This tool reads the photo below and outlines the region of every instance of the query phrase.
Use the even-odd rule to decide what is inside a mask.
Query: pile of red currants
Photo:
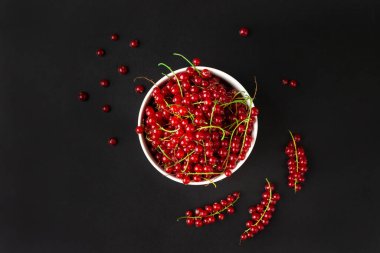
[[[252,132],[259,112],[257,108],[253,106],[253,99],[247,94],[238,91],[207,69],[199,69],[182,55],[174,54],[182,57],[191,64],[185,71],[176,74],[164,63],[158,64],[166,67],[172,72],[172,76],[162,85],[153,89],[151,103],[145,107],[143,125],[137,127],[136,132],[143,135],[156,162],[168,173],[182,180],[185,185],[191,182],[209,181],[223,173],[227,176],[231,175],[238,162],[244,160],[249,149],[253,142]]]

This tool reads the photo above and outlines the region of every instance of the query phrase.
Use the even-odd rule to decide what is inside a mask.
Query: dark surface
[[[11,1],[0,2],[0,141],[0,253],[69,252],[74,253],[165,252],[380,252],[378,189],[380,172],[378,162],[380,73],[379,1],[235,1],[231,3],[191,1],[178,2],[116,1]],[[139,106],[144,96],[134,94],[132,81],[135,76],[145,75],[157,80],[162,74],[156,63],[163,61],[175,68],[186,66],[184,62],[172,56],[171,52],[180,52],[190,57],[200,56],[203,64],[223,70],[241,81],[247,89],[252,89],[252,76],[256,75],[259,82],[257,104],[260,109],[259,136],[253,154],[239,171],[230,178],[219,183],[217,187],[189,187],[170,181],[155,171],[144,156],[134,132]],[[248,217],[247,207],[260,199],[266,176],[276,183],[282,196],[271,224],[255,238],[238,247],[239,236]],[[243,193],[236,214],[223,222],[197,230],[175,221],[185,210],[212,202],[237,189]],[[298,131],[304,136],[303,142],[310,161],[310,169],[304,189],[297,195],[287,188],[284,146],[289,138],[287,129]],[[298,89],[284,88],[279,81],[284,77],[299,79],[300,85]],[[90,91],[90,101],[81,104],[76,98],[78,90]],[[131,68],[128,76],[119,76],[116,71],[117,64],[126,64]],[[252,30],[248,39],[238,37],[238,30],[243,24]],[[106,144],[107,137],[118,136],[121,144],[114,148]],[[130,49],[127,42],[134,37],[141,40],[141,48]],[[99,87],[98,80],[105,77],[112,79],[109,89]],[[94,55],[98,46],[107,49],[107,56],[101,59]],[[100,106],[109,102],[114,108],[110,114],[101,113]],[[111,43],[109,35],[117,31],[122,39]]]

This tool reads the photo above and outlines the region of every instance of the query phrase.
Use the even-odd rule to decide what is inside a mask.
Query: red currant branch
[[[291,131],[289,130],[288,130],[290,134],[291,138],[293,142],[294,149],[295,155],[296,168],[296,172],[298,173],[299,167],[298,156],[297,145],[293,135]],[[297,185],[298,181],[296,177],[294,180],[294,190],[296,194],[297,191]]]
[[[182,216],[177,218],[177,221],[180,221],[182,219],[198,219],[205,218],[217,215],[222,213],[228,209],[229,208],[235,205],[235,204],[240,198],[240,194],[237,194],[236,198],[231,202],[225,206],[224,207],[224,208],[220,210],[216,210],[209,214],[204,216],[196,215],[198,216]]]

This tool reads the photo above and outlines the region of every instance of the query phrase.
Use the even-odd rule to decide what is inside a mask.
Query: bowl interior
[[[144,135],[139,135],[139,140],[145,155],[149,161],[160,173],[174,181],[182,184],[182,180],[168,173],[158,165],[151,153],[144,137]],[[226,85],[230,85],[238,91],[247,92],[245,88],[234,78],[228,74],[220,70],[208,67],[196,67],[201,70],[206,68],[210,70],[214,75],[222,79],[226,84]],[[144,114],[145,107],[148,105],[151,99],[153,90],[155,87],[160,86],[168,80],[168,79],[174,75],[172,73],[163,77],[153,85],[146,95],[141,105],[138,118],[138,125],[142,125]],[[256,141],[258,129],[258,121],[257,116],[252,133],[253,139],[252,144],[247,153],[245,159],[238,162],[236,166],[232,171],[233,173],[240,168],[247,159],[252,151]],[[222,174],[211,179],[213,183],[226,178],[224,172]],[[190,182],[189,185],[206,185],[211,182],[205,181],[200,182]],[[173,72],[176,74],[182,72],[186,70],[186,68],[182,68]],[[254,107],[254,104],[251,105]]]

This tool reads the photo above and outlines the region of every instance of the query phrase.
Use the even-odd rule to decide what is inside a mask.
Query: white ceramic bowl
[[[159,166],[150,152],[147,144],[143,134],[139,134],[139,139],[141,146],[147,158],[154,168],[162,174],[170,179],[179,183],[183,184],[181,179],[179,179],[172,175],[167,173],[166,171]],[[222,79],[225,83],[230,85],[237,90],[245,92],[248,94],[244,87],[234,78],[228,74],[220,70],[208,67],[196,67],[201,70],[206,68],[212,72],[212,74]],[[138,118],[138,126],[142,125],[144,116],[144,112],[145,108],[149,103],[152,97],[153,90],[156,86],[160,86],[167,81],[169,77],[173,76],[173,74],[168,74],[168,77],[165,76],[155,83],[147,93],[141,105]],[[244,160],[238,162],[236,166],[232,171],[232,174],[239,169],[248,158],[254,147],[256,141],[258,129],[258,121],[256,116],[256,121],[254,125],[254,130],[252,131],[253,141],[251,146],[248,151]],[[223,173],[216,177],[212,178],[212,182],[216,182],[226,178],[225,174]],[[211,183],[207,181],[195,182],[190,181],[189,185],[206,185]],[[182,68],[173,72],[176,73],[183,72],[187,68]]]

